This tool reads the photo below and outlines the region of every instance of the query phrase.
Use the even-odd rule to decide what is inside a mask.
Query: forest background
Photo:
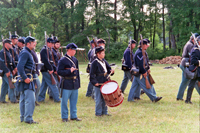
[[[30,31],[32,35],[38,40],[36,51],[40,51],[44,44],[44,31],[46,31],[49,36],[53,35],[58,37],[62,46],[66,46],[68,43],[72,42],[76,43],[79,47],[89,50],[90,46],[87,40],[87,35],[92,40],[92,35],[106,40],[106,58],[109,60],[119,60],[122,58],[124,50],[126,49],[130,37],[138,42],[140,41],[140,34],[142,34],[143,38],[147,38],[152,42],[148,52],[150,59],[161,59],[167,56],[174,55],[181,55],[183,47],[189,39],[192,31],[194,34],[195,32],[200,33],[200,5],[198,0],[0,0],[0,34],[8,38],[10,30],[12,34],[16,31],[19,36],[28,36]]]

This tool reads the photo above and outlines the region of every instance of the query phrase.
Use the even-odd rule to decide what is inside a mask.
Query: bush
[[[109,46],[109,52],[107,46],[106,48],[106,54],[105,59],[109,61],[110,60],[114,61],[112,60],[121,61],[122,57],[123,59],[123,54],[128,45],[128,44],[117,42],[115,43],[110,43]]]

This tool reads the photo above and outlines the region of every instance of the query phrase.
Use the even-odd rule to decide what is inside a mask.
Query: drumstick
[[[64,68],[67,69],[72,69],[70,68]],[[77,70],[79,69],[74,69]]]
[[[110,73],[107,78],[108,79],[111,75],[113,73]],[[113,69],[115,70],[117,66],[116,64]]]

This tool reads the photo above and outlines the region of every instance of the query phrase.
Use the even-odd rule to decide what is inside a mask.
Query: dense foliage
[[[105,39],[107,42],[106,50],[107,50],[107,59],[119,59],[121,58],[126,47],[129,39],[131,37],[137,41],[141,40],[139,34],[142,34],[144,38],[148,38],[151,40],[152,44],[149,50],[150,58],[154,59],[157,58],[162,58],[170,54],[180,55],[184,45],[189,39],[191,32],[199,32],[200,27],[200,5],[198,0],[123,0],[48,0],[0,0],[0,11],[1,15],[0,20],[0,34],[8,37],[8,31],[10,31],[14,34],[15,30],[19,36],[27,36],[31,30],[32,35],[38,40],[37,51],[44,45],[44,32],[46,30],[49,36],[52,34],[56,36],[61,40],[61,44],[65,45],[71,42],[76,43],[79,47],[83,47],[89,50],[89,45],[86,36],[89,36],[91,40],[93,35]]]

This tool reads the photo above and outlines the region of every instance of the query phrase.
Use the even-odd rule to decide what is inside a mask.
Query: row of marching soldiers
[[[37,55],[35,49],[37,43],[34,37],[29,36],[23,37],[18,38],[18,35],[10,35],[10,39],[4,39],[2,38],[3,48],[0,52],[0,68],[1,70],[2,82],[0,100],[1,103],[8,103],[6,100],[6,96],[7,92],[11,103],[20,103],[20,116],[21,122],[25,121],[25,122],[30,124],[38,122],[33,121],[32,116],[34,111],[35,105],[40,105],[36,101],[40,102],[45,100],[46,91],[49,87],[49,95],[53,98],[55,102],[60,102],[59,93],[60,93],[59,78],[60,78],[57,73],[57,68],[58,62],[61,57],[59,50],[60,46],[60,42],[57,37],[47,38],[46,41],[46,45],[41,49],[40,53],[41,61],[43,63],[39,63]],[[42,74],[42,84],[38,77],[40,74],[40,70]],[[52,77],[55,83],[52,85]],[[20,99],[20,101],[17,100]]]

